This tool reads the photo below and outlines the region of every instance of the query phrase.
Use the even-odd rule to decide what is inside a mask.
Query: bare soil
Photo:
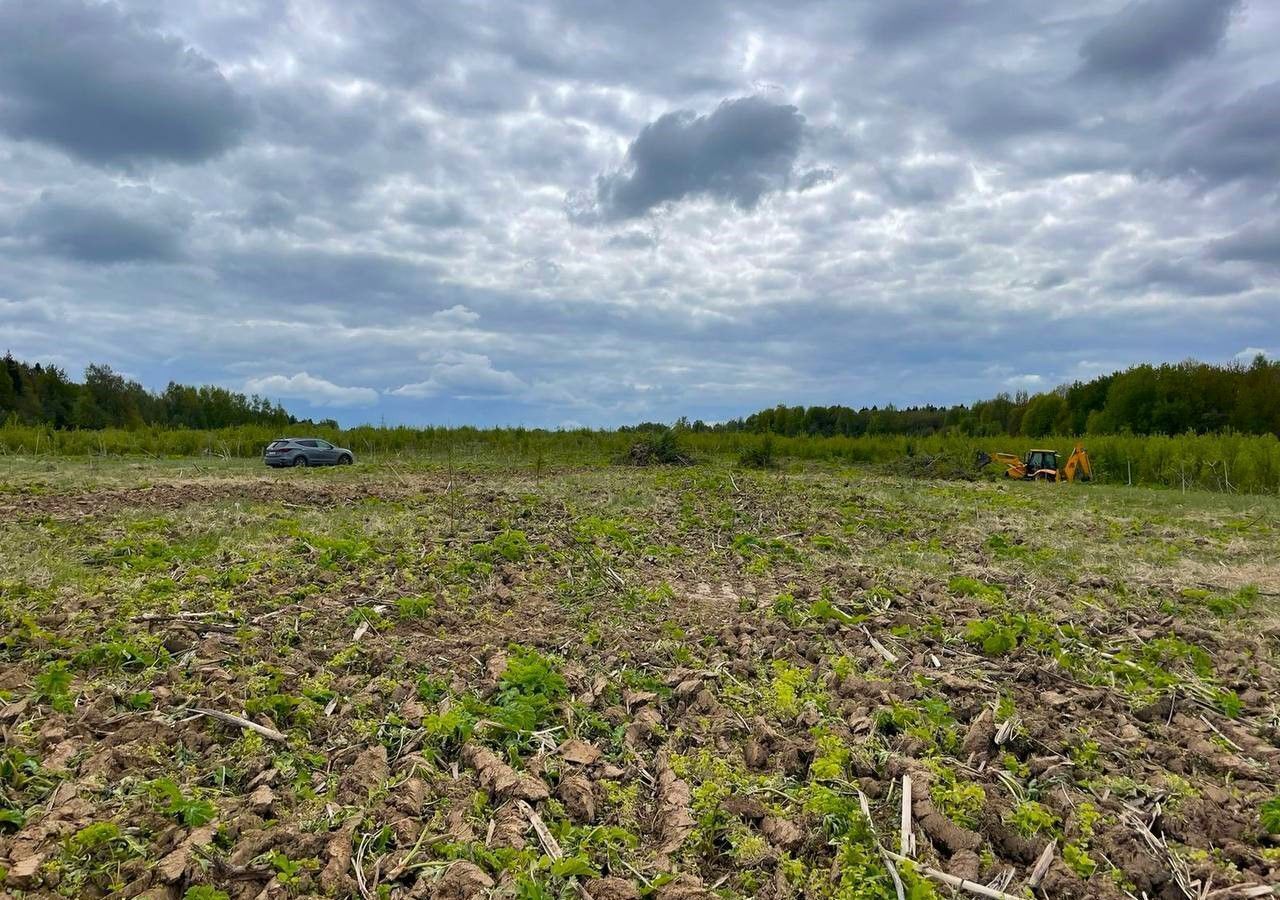
[[[836,470],[753,472],[703,467],[549,473],[293,472],[1,494],[0,677],[0,859],[5,887],[24,896],[173,897],[206,885],[235,898],[308,897],[896,897],[882,850],[899,852],[905,775],[915,863],[896,867],[914,897],[949,896],[924,866],[1025,897],[1244,897],[1280,881],[1280,840],[1262,815],[1280,783],[1276,506],[1138,490],[861,478]],[[196,712],[204,708],[243,717],[256,731]]]

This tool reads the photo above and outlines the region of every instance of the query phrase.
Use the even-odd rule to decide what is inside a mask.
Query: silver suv
[[[264,461],[268,466],[275,467],[330,465],[351,465],[354,461],[354,454],[350,450],[338,447],[322,439],[310,438],[286,438],[272,441],[264,451]]]

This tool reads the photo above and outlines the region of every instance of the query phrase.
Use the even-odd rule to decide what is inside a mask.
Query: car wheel
[[[339,465],[351,465],[353,462],[353,458],[349,455],[345,455],[340,456],[338,461]]]
[[[299,454],[293,461],[292,465],[295,467],[305,467],[308,465],[308,461],[304,454]]]

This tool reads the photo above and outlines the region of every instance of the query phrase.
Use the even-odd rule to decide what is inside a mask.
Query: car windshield
[[[268,449],[281,447],[289,443],[287,440],[275,440],[268,445]]]

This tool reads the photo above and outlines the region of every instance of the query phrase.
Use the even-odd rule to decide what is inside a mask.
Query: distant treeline
[[[1249,365],[1219,366],[1192,361],[1157,366],[1143,365],[1039,394],[1005,394],[967,406],[902,408],[796,407],[779,406],[711,427],[697,421],[688,426],[694,431],[717,430],[797,436],[834,436],[958,434],[972,436],[1015,435],[1027,436],[1101,434],[1204,434],[1227,431],[1280,436],[1280,361],[1270,362],[1260,355]]]
[[[681,431],[769,434],[790,437],[834,437],[955,435],[973,437],[1105,434],[1164,435],[1235,433],[1280,436],[1280,361],[1271,362],[1260,355],[1250,365],[1213,365],[1193,361],[1155,366],[1142,365],[1043,393],[1004,394],[968,405],[895,407],[779,406],[715,425],[682,419],[676,424]],[[103,365],[89,365],[83,383],[72,382],[60,368],[24,363],[7,354],[0,362],[0,421],[63,430],[133,429],[148,426],[214,430],[249,425],[277,426],[306,424],[336,428],[336,422],[301,423],[277,403],[212,386],[192,387],[171,382],[162,394],[152,393]],[[618,428],[621,434],[669,427],[658,422]]]
[[[171,382],[163,393],[155,394],[114,372],[108,365],[89,365],[83,383],[72,382],[59,367],[24,363],[7,354],[0,362],[0,422],[78,429],[131,428],[150,426],[214,429],[245,425],[283,425],[297,422],[283,407],[257,395],[251,397],[214,386],[192,387]]]

